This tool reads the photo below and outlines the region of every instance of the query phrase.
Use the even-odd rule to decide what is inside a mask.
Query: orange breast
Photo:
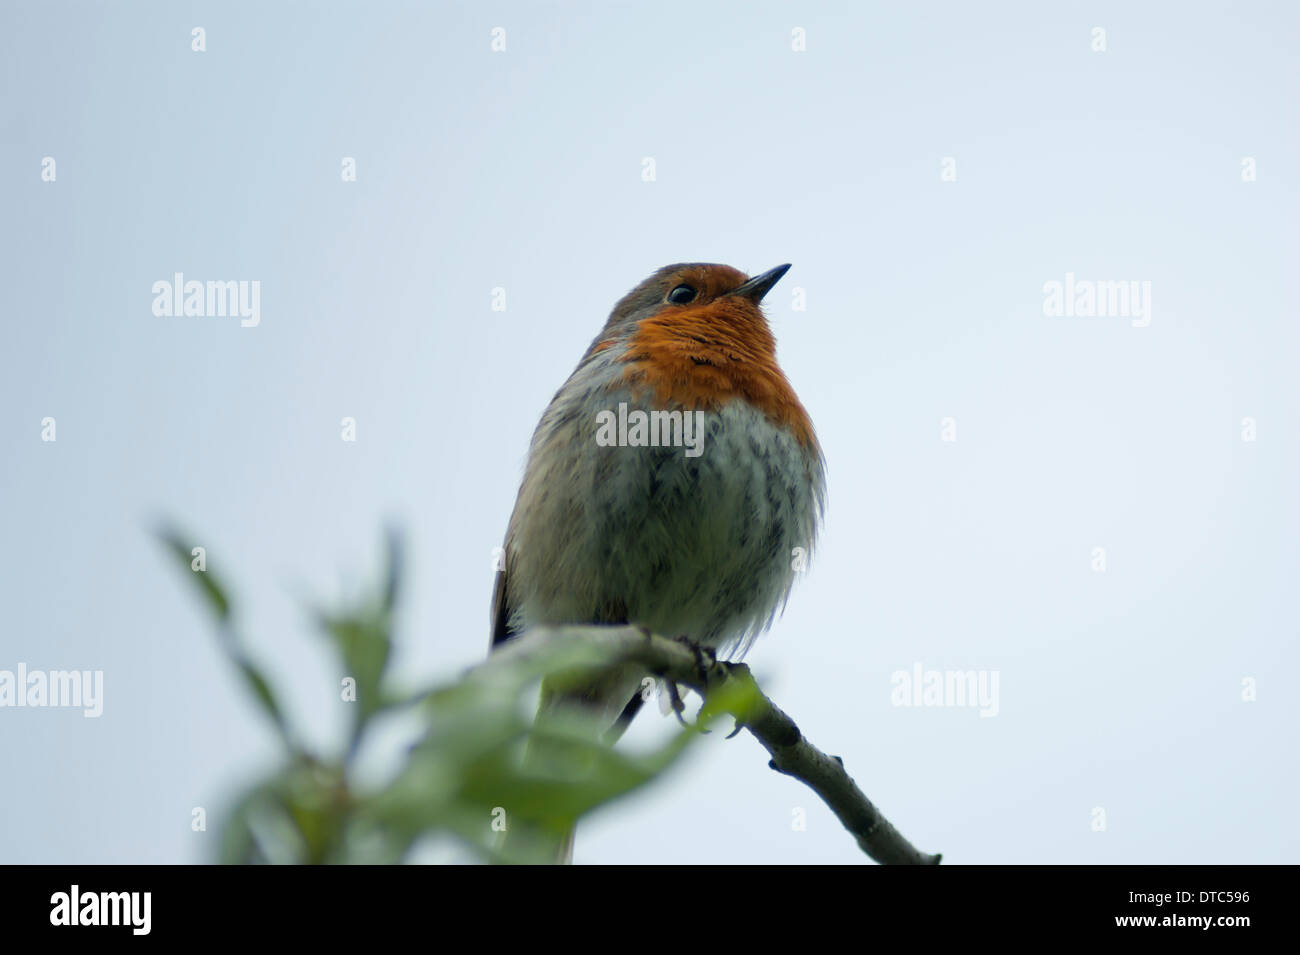
[[[628,366],[621,381],[634,395],[649,388],[659,406],[714,411],[730,400],[744,399],[775,424],[788,428],[803,446],[811,448],[815,442],[811,421],[775,360],[775,342],[758,307],[743,299],[724,297],[699,307],[667,309],[641,322],[622,359]]]

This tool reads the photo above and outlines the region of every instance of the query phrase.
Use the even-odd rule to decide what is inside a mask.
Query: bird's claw
[[[665,680],[665,684],[668,692],[673,713],[680,724],[684,727],[689,725],[682,715],[685,709],[685,705],[681,697],[676,683],[671,680]]]
[[[694,658],[698,687],[694,687],[703,697],[709,686],[711,673],[720,665],[715,651],[710,647],[702,646],[686,634],[682,634],[672,638],[677,642],[682,643],[690,649]],[[677,684],[665,678],[673,711],[682,726],[692,726],[701,733],[706,734],[713,732],[697,723],[689,725],[682,715],[685,709],[685,705],[681,698]],[[731,735],[739,731],[739,726]]]
[[[669,692],[673,712],[681,726],[694,729],[703,734],[711,733],[711,730],[701,726],[697,723],[689,723],[682,715],[685,709],[685,705],[678,690],[677,684],[670,680],[665,681]]]
[[[691,651],[694,657],[696,668],[696,674],[702,687],[708,687],[710,671],[718,664],[716,653],[712,648],[702,646],[687,635],[677,635],[675,640],[687,646]]]

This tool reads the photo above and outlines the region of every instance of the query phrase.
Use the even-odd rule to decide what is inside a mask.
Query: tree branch
[[[694,689],[706,699],[704,713],[728,713],[757,739],[771,756],[769,767],[804,782],[827,804],[869,857],[881,864],[939,865],[941,855],[923,853],[912,846],[866,797],[846,771],[839,757],[830,757],[808,742],[792,719],[762,693],[746,665],[720,661],[686,641],[663,638],[636,626],[538,627],[498,648],[480,669],[511,660],[526,659],[555,641],[593,642],[611,654],[611,662],[635,662],[668,681]]]

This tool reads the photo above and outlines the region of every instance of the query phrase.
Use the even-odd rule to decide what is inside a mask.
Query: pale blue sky
[[[826,541],[783,618],[748,657],[772,695],[919,846],[961,862],[1287,862],[1296,856],[1296,730],[1298,485],[1295,268],[1300,207],[1295,4],[1071,3],[392,4],[371,3],[5,4],[0,10],[0,252],[7,267],[0,297],[0,668],[102,668],[105,714],[0,708],[0,862],[172,862],[210,859],[215,832],[190,832],[191,807],[213,812],[272,758],[270,738],[217,650],[202,609],[146,533],[158,514],[182,518],[239,595],[256,652],[321,741],[343,725],[331,667],[301,608],[303,595],[339,599],[376,566],[382,522],[403,522],[414,550],[399,667],[414,682],[459,671],[486,650],[491,549],[500,543],[535,420],[620,296],[661,264],[722,261],[752,273],[786,261],[795,266],[767,300],[782,363],[812,416],[829,462]],[[811,792],[769,770],[757,743],[714,734],[674,778],[589,822],[578,834],[578,862],[860,862],[862,854]],[[154,317],[151,284],[178,272],[197,279],[261,281],[261,320]],[[1152,283],[1152,322],[1044,316],[1042,285],[1066,276]],[[923,668],[998,671],[1000,712],[891,706],[891,673]],[[670,728],[647,714],[628,737],[633,746]],[[357,418],[358,441],[340,441],[341,417]],[[358,181],[340,181],[342,157],[356,157]],[[57,443],[40,441],[43,417],[57,418]],[[1255,157],[1259,180],[1242,182],[1241,158]],[[956,159],[957,182],[940,181],[943,157]],[[191,28],[205,28],[207,52],[191,51]],[[942,418],[956,418],[957,441],[940,440]],[[1242,678],[1257,679],[1258,700],[1242,702]],[[1242,418],[1257,420],[1257,441],[1241,441]],[[506,288],[507,311],[491,310],[492,288]],[[1108,50],[1092,52],[1092,28],[1105,28]],[[807,51],[791,51],[793,28],[806,29]]]

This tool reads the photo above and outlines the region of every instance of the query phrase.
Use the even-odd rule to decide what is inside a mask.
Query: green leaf
[[[170,525],[163,525],[157,532],[158,538],[176,558],[189,577],[193,579],[200,589],[218,620],[225,623],[231,615],[231,605],[224,588],[219,582],[216,575],[210,570],[196,571],[192,569],[192,538],[187,537]]]
[[[158,535],[199,585],[217,620],[221,644],[261,707],[273,720],[290,752],[280,767],[242,795],[222,827],[220,858],[229,863],[395,862],[408,858],[414,845],[432,835],[452,836],[488,861],[549,862],[577,819],[653,781],[675,764],[699,734],[686,729],[649,753],[616,750],[600,741],[600,727],[578,715],[561,713],[534,720],[538,683],[585,679],[584,672],[608,666],[615,649],[581,637],[527,640],[460,677],[413,694],[394,687],[388,673],[393,650],[392,624],[402,592],[404,571],[400,534],[390,529],[386,535],[384,572],[371,595],[351,606],[313,614],[347,675],[356,679],[358,695],[348,741],[329,762],[308,757],[294,744],[274,689],[242,649],[225,589],[209,574],[190,571],[190,547],[184,534],[168,529]],[[384,780],[362,787],[353,777],[354,758],[368,724],[380,710],[414,703],[401,719],[413,721],[416,741]],[[744,703],[743,697],[713,702]]]
[[[234,627],[231,605],[225,590],[211,571],[192,571],[192,538],[165,524],[157,533],[160,540],[182,565],[187,576],[195,579],[217,618],[219,642],[223,650],[239,672],[242,679],[276,727],[283,741],[292,750],[296,749],[285,715],[268,680],[255,666],[242,647]]]
[[[382,604],[386,615],[391,614],[396,606],[404,579],[404,554],[405,550],[402,535],[396,528],[390,526],[385,533],[386,564],[385,568]]]

